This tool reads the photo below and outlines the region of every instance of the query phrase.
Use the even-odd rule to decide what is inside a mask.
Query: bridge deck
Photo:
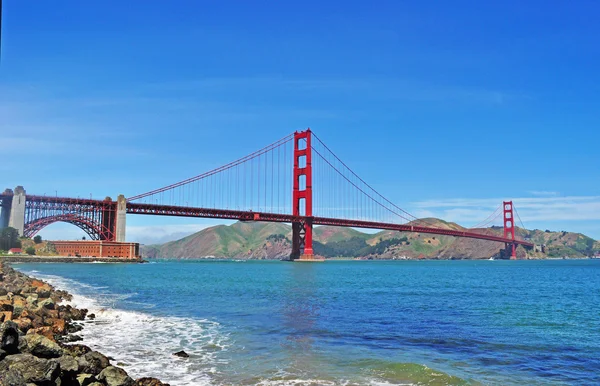
[[[134,214],[157,215],[188,217],[211,218],[247,221],[284,222],[289,223],[301,220],[303,217],[295,217],[290,214],[276,214],[272,213],[231,210],[174,206],[168,206],[153,204],[133,203],[129,202],[127,206],[127,213]],[[313,217],[313,225],[324,225],[375,229],[390,230],[404,232],[413,232],[470,238],[509,243],[513,243],[533,248],[533,243],[522,240],[513,240],[499,236],[479,233],[468,231],[419,226],[407,224],[395,224],[357,220],[351,220],[320,217]]]
[[[290,214],[280,214],[261,212],[219,209],[175,206],[127,202],[126,212],[132,214],[187,217],[223,219],[245,221],[257,221],[290,223],[304,219],[301,217],[295,217]],[[324,225],[388,230],[404,232],[412,232],[478,239],[507,243],[513,243],[533,248],[533,243],[518,239],[514,240],[494,235],[485,234],[464,230],[455,230],[431,227],[426,227],[408,224],[397,224],[356,220],[339,219],[323,217],[313,217],[313,225]],[[107,201],[91,199],[28,195],[26,199],[40,201],[50,204],[69,203],[69,204],[101,207],[107,205]],[[0,195],[0,200],[13,197]]]

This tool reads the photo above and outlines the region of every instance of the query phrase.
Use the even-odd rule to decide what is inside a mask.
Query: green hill
[[[366,233],[350,228],[321,226],[314,228],[314,249],[316,254],[329,258],[336,257],[388,259],[405,258],[436,258],[440,259],[459,258],[487,258],[498,255],[503,243],[447,236],[406,232],[384,231],[376,233]],[[291,226],[286,224],[253,222],[238,222],[228,226],[222,225],[208,228],[179,240],[159,245],[142,246],[142,255],[146,257],[201,258],[209,257],[265,259],[279,259],[289,257],[291,250]],[[590,256],[600,251],[600,243],[580,233],[517,229],[517,234],[545,247],[545,252],[527,251],[520,246],[517,250],[519,258],[574,257]],[[457,224],[431,218],[420,220],[417,224],[457,230],[466,229]],[[504,232],[500,226],[476,230],[483,233],[500,235]]]

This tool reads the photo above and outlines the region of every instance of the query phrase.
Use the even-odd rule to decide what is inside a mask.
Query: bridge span
[[[516,235],[515,212],[512,201],[504,201],[493,214],[475,228],[455,230],[436,226],[414,216],[392,203],[359,177],[308,129],[292,134],[254,153],[221,167],[185,180],[129,198],[119,195],[116,201],[39,195],[27,195],[22,187],[0,193],[0,228],[10,226],[16,228],[22,236],[32,237],[46,226],[55,222],[67,222],[79,227],[94,240],[125,242],[126,214],[209,218],[245,221],[279,222],[292,224],[292,250],[291,259],[314,260],[312,233],[313,226],[322,225],[413,232],[479,239],[505,243],[505,252],[515,259],[517,246],[532,248],[534,244]],[[483,228],[499,217],[503,220],[503,236],[483,232]]]

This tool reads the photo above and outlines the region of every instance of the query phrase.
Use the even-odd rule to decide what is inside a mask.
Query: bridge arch
[[[44,228],[49,225],[58,222],[65,222],[76,226],[84,231],[89,236],[91,240],[101,240],[101,236],[103,233],[102,224],[97,223],[83,216],[72,213],[65,214],[62,214],[38,218],[30,222],[25,224],[24,231],[24,236],[31,238],[33,237]]]

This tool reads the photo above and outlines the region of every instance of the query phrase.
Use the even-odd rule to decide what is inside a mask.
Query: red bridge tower
[[[513,205],[512,201],[503,201],[504,227],[504,237],[510,239],[515,240],[515,228],[513,210]],[[505,253],[510,253],[510,260],[516,260],[516,245],[513,241],[513,243],[505,243]]]
[[[292,223],[292,247],[291,260],[315,260],[312,244],[313,216],[312,211],[312,162],[311,139],[311,132],[308,128],[306,131],[294,133],[294,151],[293,155],[294,159],[293,172],[293,195],[292,200],[294,221]]]

